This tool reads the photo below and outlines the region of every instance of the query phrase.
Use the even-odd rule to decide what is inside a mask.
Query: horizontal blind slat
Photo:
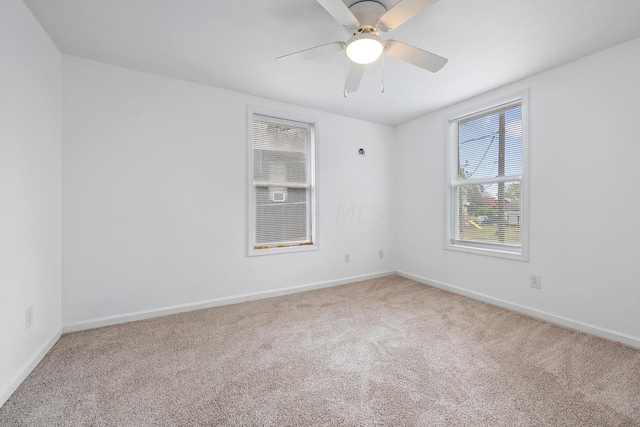
[[[309,124],[255,115],[253,123],[253,141],[255,209],[255,246],[273,246],[305,243],[310,242],[310,195],[309,174],[310,134],[311,128]]]

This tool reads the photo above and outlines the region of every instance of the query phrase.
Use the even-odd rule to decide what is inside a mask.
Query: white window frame
[[[528,200],[529,188],[529,163],[528,159],[529,145],[529,125],[528,88],[519,92],[480,103],[474,103],[455,111],[446,118],[445,123],[447,139],[447,157],[445,203],[445,225],[444,248],[449,250],[521,261],[528,261],[529,231],[529,205]],[[458,180],[458,152],[457,129],[452,125],[463,119],[496,109],[519,101],[522,106],[522,174],[520,178],[521,187],[520,206],[521,211],[520,220],[521,244],[519,248],[496,244],[488,243],[462,241],[457,239],[458,217],[457,198],[454,194],[463,181]],[[496,182],[500,179],[489,179],[484,181]],[[474,182],[483,183],[482,179]]]
[[[316,211],[318,204],[319,196],[317,175],[318,167],[318,119],[312,117],[250,105],[248,109],[248,157],[248,220],[247,251],[248,256],[256,256],[311,251],[319,250],[319,237]],[[297,245],[293,244],[280,247],[274,247],[263,249],[256,249],[255,239],[256,227],[256,216],[255,191],[257,183],[254,179],[253,122],[255,115],[272,117],[276,120],[292,121],[307,124],[311,127],[311,135],[309,157],[309,181],[310,197],[309,218],[311,244]]]

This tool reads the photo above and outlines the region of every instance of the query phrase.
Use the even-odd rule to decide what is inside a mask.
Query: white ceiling
[[[62,53],[124,67],[260,96],[384,124],[395,125],[454,103],[640,36],[640,0],[442,0],[392,32],[383,34],[383,39],[393,38],[448,58],[449,62],[442,70],[434,74],[392,58],[385,59],[384,93],[380,93],[382,75],[380,61],[368,66],[358,92],[343,97],[345,63],[343,51],[290,66],[276,62],[276,57],[329,42],[348,39],[349,34],[314,0],[24,0]],[[379,0],[388,8],[399,0]],[[356,0],[345,0],[348,6]]]

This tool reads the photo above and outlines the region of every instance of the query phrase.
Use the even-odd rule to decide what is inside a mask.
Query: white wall
[[[66,324],[89,324],[100,319],[275,290],[290,287],[337,281],[394,270],[392,251],[393,128],[288,105],[223,90],[63,56],[63,319]],[[319,117],[320,251],[252,257],[246,257],[247,201],[247,108],[249,104]],[[378,259],[378,248],[386,250],[386,258]],[[345,264],[343,254],[351,254],[351,263]],[[357,154],[360,147],[366,149],[366,158]]]
[[[640,89],[640,40],[636,40],[469,101],[474,103],[529,86],[531,135],[530,262],[522,263],[443,250],[445,141],[444,118],[459,105],[392,128],[240,94],[68,57],[61,55],[20,0],[4,0],[0,5],[0,238],[0,405],[60,336],[61,324],[92,325],[92,321],[247,295],[266,294],[297,286],[326,285],[398,270],[413,277],[634,344],[640,344],[640,290],[636,268],[640,231],[636,216],[640,203],[634,186],[640,154],[640,134],[636,130]],[[247,146],[247,104],[314,116],[320,118],[320,251],[249,258],[246,254]],[[543,290],[528,288],[528,274],[542,274]],[[34,326],[25,332],[24,315],[27,307],[34,307]],[[351,264],[343,263],[343,254],[351,254]],[[385,259],[378,259],[378,249],[385,249]],[[366,158],[357,154],[358,148],[366,149]]]
[[[640,89],[640,38],[613,48],[398,127],[396,136],[397,214],[397,258],[399,271],[444,287],[456,287],[459,291],[526,311],[575,327],[640,347],[640,282],[638,271],[640,232],[640,199],[636,184],[640,169],[640,132],[638,128]],[[467,105],[488,100],[526,87],[530,87],[530,261],[525,263],[443,250],[446,152],[445,122],[448,114]],[[542,275],[542,290],[531,289],[528,283],[530,273]]]
[[[0,268],[0,404],[1,406],[33,367],[41,355],[56,341],[61,329],[61,80],[61,55],[21,0],[2,0],[0,4]],[[25,309],[33,307],[33,326],[25,331]]]

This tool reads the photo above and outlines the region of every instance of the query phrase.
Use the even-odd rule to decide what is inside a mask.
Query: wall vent
[[[272,195],[272,201],[275,202],[285,202],[286,200],[286,192],[273,192]]]

